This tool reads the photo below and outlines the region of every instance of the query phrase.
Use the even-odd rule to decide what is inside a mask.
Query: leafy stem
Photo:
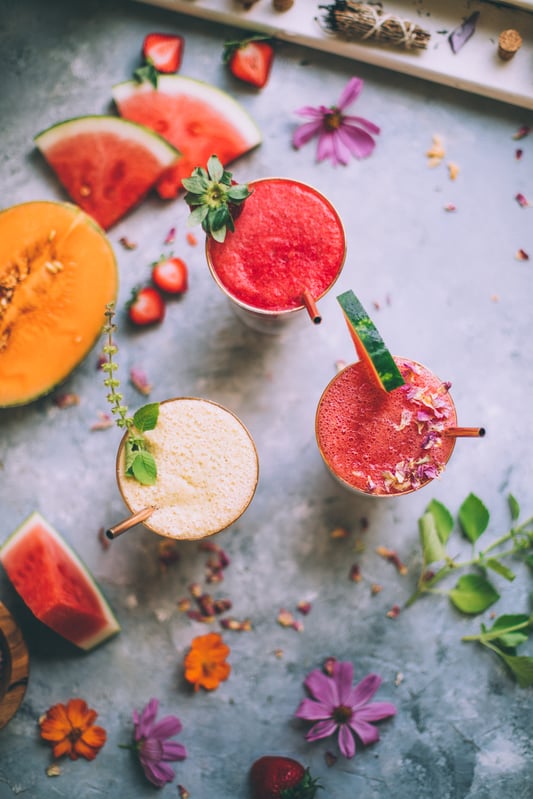
[[[157,474],[157,467],[154,459],[148,448],[148,443],[144,435],[146,431],[154,429],[157,423],[159,410],[159,403],[151,403],[138,409],[132,416],[128,414],[128,406],[123,403],[123,394],[119,392],[120,382],[117,376],[118,364],[113,358],[119,350],[113,339],[117,328],[114,322],[115,306],[113,302],[106,305],[104,333],[107,338],[107,343],[102,347],[107,361],[101,366],[105,374],[104,384],[108,390],[107,399],[111,407],[117,426],[127,432],[125,444],[125,474],[135,479],[143,485],[152,485],[156,482]]]

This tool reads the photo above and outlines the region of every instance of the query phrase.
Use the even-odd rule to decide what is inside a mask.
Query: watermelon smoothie
[[[315,422],[316,440],[324,462],[335,478],[351,490],[371,496],[386,497],[410,493],[423,487],[441,474],[452,454],[455,444],[455,437],[446,435],[445,430],[456,425],[456,410],[449,392],[450,385],[443,382],[423,365],[405,358],[395,357],[395,361],[406,383],[387,393],[380,387],[362,360],[346,367],[331,380],[319,400]]]
[[[333,286],[343,267],[346,253],[346,244],[343,224],[335,208],[320,192],[308,185],[292,179],[274,177],[251,181],[248,185],[252,193],[239,208],[235,221],[235,231],[227,233],[225,241],[221,243],[208,236],[206,244],[206,256],[212,276],[231,301],[235,311],[246,323],[262,332],[276,332],[283,323],[306,307],[304,292],[306,288],[313,301],[319,300]]]
[[[258,457],[254,441],[243,423],[230,411],[217,403],[204,399],[187,397],[171,399],[161,403],[156,427],[144,434],[157,465],[157,478],[154,485],[143,485],[125,474],[124,436],[118,451],[116,469],[118,486],[126,505],[133,514],[151,507],[155,509],[142,523],[154,532],[165,537],[186,540],[199,539],[225,529],[242,515],[252,500],[258,483]]]

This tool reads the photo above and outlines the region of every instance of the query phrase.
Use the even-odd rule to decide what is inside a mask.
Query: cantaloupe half
[[[116,299],[118,287],[118,271],[114,251],[105,233],[92,218],[75,205],[44,200],[24,203],[0,211],[0,407],[24,404],[45,394],[66,378],[92,348],[104,325],[106,304]]]
[[[215,154],[225,166],[261,143],[262,137],[258,126],[244,107],[227,93],[211,84],[179,75],[159,75],[157,89],[148,81],[141,82],[129,81],[115,85],[112,90],[113,98],[121,116],[152,129],[180,151],[181,157],[174,165],[168,168],[155,187],[162,198],[174,198],[181,188],[182,178],[190,176],[196,166],[205,167],[210,156]]]

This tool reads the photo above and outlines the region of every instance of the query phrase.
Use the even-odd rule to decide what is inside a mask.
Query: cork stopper
[[[507,61],[513,58],[515,54],[520,48],[522,44],[522,38],[516,30],[512,29],[502,31],[498,40],[498,55],[502,60]]]
[[[294,0],[273,0],[273,7],[275,11],[283,12],[288,10],[294,5]]]

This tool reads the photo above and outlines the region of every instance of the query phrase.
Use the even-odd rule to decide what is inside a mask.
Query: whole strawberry
[[[285,756],[263,756],[254,762],[250,771],[250,777],[253,799],[313,799],[319,786],[311,776],[309,770],[305,768],[296,760]]]

